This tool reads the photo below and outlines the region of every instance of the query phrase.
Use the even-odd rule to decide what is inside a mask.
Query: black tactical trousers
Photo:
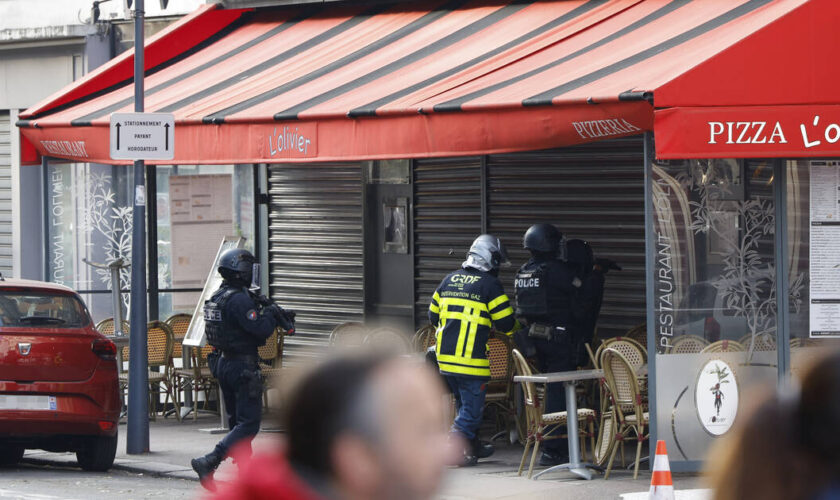
[[[255,365],[241,360],[222,357],[218,362],[215,375],[221,388],[228,417],[230,431],[216,446],[216,452],[222,456],[227,456],[231,449],[240,444],[249,450],[251,441],[260,430],[262,406],[262,384],[259,371]]]

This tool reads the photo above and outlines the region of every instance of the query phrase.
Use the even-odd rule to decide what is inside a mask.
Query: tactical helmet
[[[523,247],[531,251],[546,253],[557,253],[560,249],[561,242],[563,235],[555,226],[551,224],[544,223],[532,225],[526,232],[523,239]]]
[[[253,267],[256,259],[248,250],[235,248],[224,251],[219,258],[218,271],[224,279],[245,286],[252,284],[253,274]]]
[[[497,271],[502,264],[508,261],[507,253],[501,241],[496,236],[485,234],[476,238],[471,246],[467,256],[467,260],[463,262],[462,266],[476,269],[480,271],[487,272]]]

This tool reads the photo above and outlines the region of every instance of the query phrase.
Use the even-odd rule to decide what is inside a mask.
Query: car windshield
[[[71,295],[37,291],[10,291],[0,291],[0,327],[28,327],[77,328],[85,326],[89,322],[88,315],[84,306],[79,299]]]

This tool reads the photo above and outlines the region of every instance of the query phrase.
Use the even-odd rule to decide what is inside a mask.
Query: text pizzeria
[[[624,119],[604,119],[602,120],[596,120],[577,122],[572,122],[572,126],[582,139],[591,139],[609,136],[615,136],[634,133],[642,130]]]
[[[69,141],[65,140],[61,141],[46,140],[42,140],[41,143],[47,153],[52,155],[61,156],[68,156],[86,158],[89,156],[86,150],[86,146],[85,141]]]

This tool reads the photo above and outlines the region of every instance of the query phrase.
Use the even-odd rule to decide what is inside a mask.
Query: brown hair
[[[707,463],[708,471],[714,491],[713,500],[739,500],[752,498],[766,500],[809,500],[814,498],[840,476],[840,382],[840,353],[833,353],[812,366],[804,377],[799,394],[782,397],[773,393],[762,399],[748,418],[744,419],[731,436],[720,442],[710,455]]]

